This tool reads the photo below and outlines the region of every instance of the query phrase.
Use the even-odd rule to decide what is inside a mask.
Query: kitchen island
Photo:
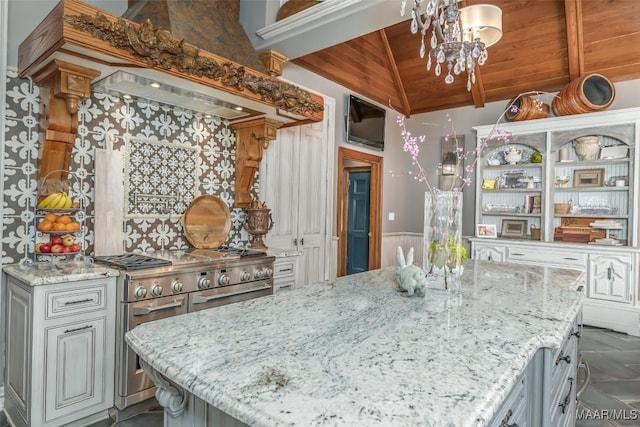
[[[470,260],[466,264],[460,288],[447,292],[429,289],[424,298],[408,297],[396,290],[394,267],[338,278],[334,283],[309,285],[285,293],[143,324],[126,334],[127,343],[140,355],[144,367],[162,391],[156,396],[165,409],[165,425],[212,425],[211,417],[229,417],[247,425],[442,426],[492,426],[514,389],[531,390],[531,395],[518,396],[523,400],[544,400],[526,408],[527,419],[550,420],[558,406],[545,396],[564,395],[564,385],[547,384],[549,366],[571,365],[567,346],[581,312],[583,276],[575,270],[526,266]],[[571,386],[567,385],[569,396],[574,392],[575,364],[571,367]]]

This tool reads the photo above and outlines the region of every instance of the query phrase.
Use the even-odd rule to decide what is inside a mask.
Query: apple
[[[55,236],[51,238],[50,242],[52,246],[57,245],[62,245],[63,243],[63,238],[59,236]]]
[[[43,253],[50,253],[51,251],[51,246],[49,243],[45,243],[40,246],[40,251]]]
[[[59,244],[55,244],[51,246],[51,253],[61,253],[63,249],[63,245]]]
[[[62,246],[62,253],[70,253],[74,252],[72,246],[70,245],[66,246]]]
[[[36,243],[34,247],[35,252],[39,253],[41,252],[41,248],[44,243],[40,242],[41,243]]]
[[[73,236],[67,235],[68,236],[64,236],[62,240],[62,244],[65,246],[70,246],[74,244],[75,242],[75,240]]]
[[[81,248],[80,244],[76,243],[75,243],[69,247],[73,248],[72,249],[72,252],[78,252],[82,249]]]

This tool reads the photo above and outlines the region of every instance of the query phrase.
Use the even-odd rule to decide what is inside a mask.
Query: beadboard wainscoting
[[[401,232],[396,232],[392,233],[383,233],[382,238],[382,251],[381,268],[397,265],[397,259],[396,255],[398,246],[402,247],[405,255],[412,246],[414,249],[414,264],[418,266],[422,266],[423,254],[423,234],[419,233]],[[462,236],[462,243],[465,247],[467,251],[467,257],[471,259],[469,236]]]
[[[412,246],[414,249],[414,264],[420,266],[422,265],[423,253],[423,234],[419,233],[399,232],[392,233],[383,233],[382,238],[382,248],[381,267],[383,268],[397,265],[397,248],[398,246],[402,247],[404,255]]]

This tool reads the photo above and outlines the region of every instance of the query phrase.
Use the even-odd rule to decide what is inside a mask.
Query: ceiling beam
[[[584,57],[583,36],[582,13],[582,0],[564,0],[566,25],[567,39],[567,50],[569,70],[569,76],[570,80],[580,77],[584,74]]]
[[[411,114],[411,108],[398,70],[397,65],[390,46],[385,30],[382,29],[378,31],[381,39],[391,75],[399,97],[402,101],[401,112],[408,118]],[[388,105],[397,110],[399,106]]]
[[[471,84],[471,92],[473,103],[476,108],[480,108],[485,106],[486,96],[485,89],[484,89],[482,73],[480,69],[480,66],[476,64],[475,69],[476,82]]]

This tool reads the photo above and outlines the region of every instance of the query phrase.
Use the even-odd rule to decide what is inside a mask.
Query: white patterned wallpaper
[[[164,141],[193,148],[198,146],[199,160],[196,167],[198,194],[210,194],[219,196],[230,206],[233,226],[226,245],[244,245],[249,237],[242,228],[244,210],[233,208],[235,172],[235,135],[225,120],[217,117],[207,118],[198,113],[176,107],[132,101],[97,93],[80,105],[78,135],[72,152],[71,169],[79,179],[73,185],[72,194],[83,194],[88,217],[85,232],[85,253],[93,253],[93,222],[94,214],[93,165],[95,148],[104,148],[106,137],[115,140],[114,149],[120,149],[125,140],[133,137],[151,141]],[[32,224],[34,204],[36,200],[38,147],[39,88],[29,80],[18,78],[15,69],[9,69],[7,79],[5,144],[3,151],[5,165],[2,227],[2,264],[16,263],[31,255],[35,238],[35,231]],[[187,206],[181,202],[172,216],[159,218],[150,217],[126,219],[123,225],[123,249],[129,252],[136,250],[149,251],[156,249],[179,249],[188,247],[178,219]],[[258,194],[259,176],[253,187],[254,197]],[[162,177],[157,185],[162,186],[166,177]]]

